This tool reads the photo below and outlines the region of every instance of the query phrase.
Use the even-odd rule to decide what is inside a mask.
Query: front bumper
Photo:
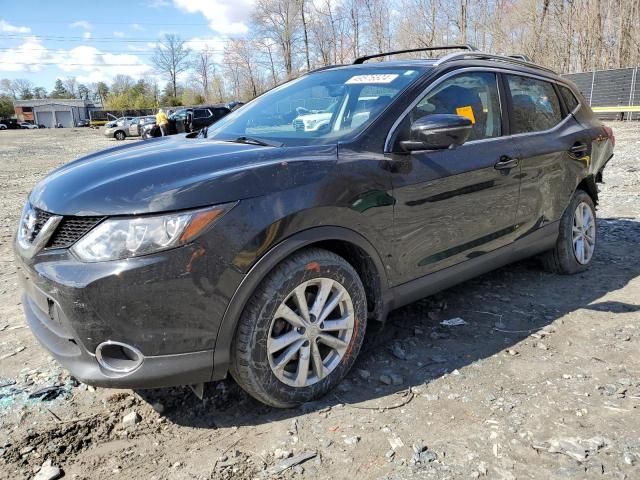
[[[18,274],[24,290],[23,305],[27,322],[37,339],[55,359],[82,382],[97,386],[123,388],[151,388],[190,384],[213,380],[213,350],[221,320],[235,284],[240,284],[242,275],[227,268],[213,252],[207,252],[206,244],[194,244],[152,255],[125,260],[95,263],[78,262],[67,250],[43,251],[30,261],[17,254]],[[109,340],[132,345],[145,356],[142,365],[132,373],[118,374],[100,367],[95,357],[96,345]]]

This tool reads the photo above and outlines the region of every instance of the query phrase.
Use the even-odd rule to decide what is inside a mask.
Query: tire
[[[594,201],[584,190],[576,190],[569,203],[560,221],[559,233],[555,248],[542,255],[543,267],[548,271],[561,274],[575,274],[585,271],[590,268],[596,252],[597,240],[597,222]],[[574,243],[574,222],[586,217],[576,214],[579,207],[584,210],[585,215],[590,217],[592,221],[588,226],[587,235],[583,235],[582,242]],[[585,227],[576,226],[578,230]],[[580,236],[576,231],[576,237]],[[591,250],[589,255],[587,250]],[[587,239],[591,238],[592,242]]]
[[[323,395],[336,386],[352,367],[360,350],[365,335],[367,311],[365,290],[358,275],[351,265],[338,255],[322,249],[310,248],[296,253],[276,266],[257,288],[243,311],[232,343],[230,372],[238,384],[253,397],[270,406],[281,408],[293,407]],[[313,308],[317,297],[324,298],[326,302],[319,301],[327,310]],[[309,366],[307,375],[302,374],[304,361]],[[301,303],[309,305],[305,316]],[[329,311],[336,298],[335,308]],[[327,345],[328,340],[333,344],[336,348]],[[316,317],[314,311],[322,313]],[[287,338],[296,340],[289,343]],[[291,356],[286,353],[296,352]],[[285,320],[283,314],[290,320]]]
[[[141,136],[142,140],[146,140],[150,138],[149,133],[145,131],[146,132],[143,132]]]
[[[114,134],[114,138],[119,141],[124,141],[126,137],[126,134],[122,131],[116,131]]]

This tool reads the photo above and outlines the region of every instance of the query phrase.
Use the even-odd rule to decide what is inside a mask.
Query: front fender
[[[363,236],[348,228],[331,226],[323,226],[308,229],[288,237],[266,252],[251,268],[234,294],[225,312],[216,337],[214,353],[214,368],[212,380],[224,379],[229,368],[230,360],[231,346],[238,321],[246,304],[255,290],[268,273],[279,263],[296,251],[310,245],[329,240],[337,240],[351,244],[363,250],[372,260],[379,276],[382,289],[382,307],[381,315],[385,315],[392,303],[391,292],[389,288],[384,267],[378,252]]]

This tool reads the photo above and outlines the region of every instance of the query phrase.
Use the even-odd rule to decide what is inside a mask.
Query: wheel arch
[[[212,380],[224,378],[228,371],[231,347],[237,324],[246,304],[257,287],[273,268],[292,254],[304,248],[313,247],[323,248],[339,255],[352,265],[362,280],[366,292],[369,318],[381,321],[384,320],[392,304],[392,292],[389,287],[383,263],[376,249],[359,233],[344,227],[315,227],[295,234],[285,239],[272,248],[256,261],[234,293],[224,314],[216,338],[214,352],[214,364]]]
[[[581,180],[581,181],[576,188],[576,190],[580,189],[586,192],[590,196],[596,206],[598,203],[598,190],[595,177],[593,175],[589,175]]]

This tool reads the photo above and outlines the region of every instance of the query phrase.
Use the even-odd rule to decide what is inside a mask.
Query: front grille
[[[39,209],[35,209],[36,215],[36,223],[33,234],[32,233],[32,238],[35,238],[39,233],[42,228],[47,221],[53,214],[44,211]]]
[[[93,228],[104,219],[104,217],[92,216],[65,216],[61,221],[56,230],[51,237],[45,248],[66,248],[72,245]],[[36,229],[35,236],[46,222],[53,214],[36,208]]]
[[[304,130],[304,122],[301,120],[297,119],[293,121],[293,125],[295,129],[295,130],[299,131]]]

